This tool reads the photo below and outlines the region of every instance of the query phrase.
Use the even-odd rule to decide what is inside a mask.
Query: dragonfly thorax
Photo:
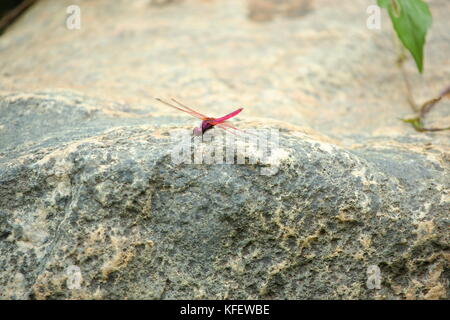
[[[194,128],[193,133],[195,136],[199,136],[203,135],[206,131],[214,127],[215,126],[208,121],[210,120],[203,120],[200,127],[198,127]]]

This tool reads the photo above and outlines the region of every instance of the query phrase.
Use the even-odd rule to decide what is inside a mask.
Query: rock
[[[82,29],[70,32],[55,18],[39,19],[53,11],[65,15],[65,2],[41,1],[0,38],[0,217],[0,295],[2,299],[420,299],[449,299],[449,260],[450,165],[448,132],[419,134],[396,119],[408,110],[398,91],[402,84],[393,68],[374,72],[373,59],[392,63],[375,42],[387,43],[389,38],[355,26],[343,30],[350,18],[365,14],[363,0],[351,6],[324,0],[315,2],[315,10],[297,19],[278,19],[262,25],[245,20],[247,9],[239,1],[177,2],[169,6],[130,6],[121,11],[101,3],[81,2]],[[176,128],[193,129],[183,116],[156,102],[152,97],[173,95],[203,106],[211,105],[210,114],[224,114],[230,102],[247,106],[237,122],[240,128],[276,128],[281,135],[274,156],[279,162],[272,174],[263,174],[268,164],[174,164],[172,152],[178,143],[170,137]],[[439,68],[446,54],[430,49],[425,88],[438,88],[449,71]],[[432,2],[436,30],[447,30],[450,19],[443,19],[447,1]],[[340,15],[333,18],[336,29],[327,31],[318,24],[342,6]],[[436,31],[430,41],[437,48],[449,48],[445,38]],[[434,122],[446,119],[445,101],[434,112]],[[208,152],[221,142],[211,141],[202,145]],[[355,81],[365,76],[376,90]],[[309,43],[303,47],[287,40],[294,37]],[[418,96],[426,91],[415,77]],[[201,19],[205,15],[217,22],[214,26]],[[332,46],[337,48],[331,55],[327,50]],[[124,23],[112,28],[116,20]]]

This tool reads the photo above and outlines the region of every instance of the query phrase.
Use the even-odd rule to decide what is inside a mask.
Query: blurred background
[[[391,23],[386,13],[382,12],[380,30],[367,28],[367,8],[376,2],[364,0],[120,0],[49,0],[23,1],[3,0],[1,6],[3,20],[9,14],[20,11],[0,36],[0,90],[7,92],[27,92],[65,90],[84,97],[93,97],[117,104],[131,116],[148,118],[149,123],[156,125],[179,115],[154,101],[153,97],[176,98],[206,114],[218,116],[237,107],[244,107],[245,111],[239,118],[264,125],[294,126],[308,128],[351,144],[355,137],[417,135],[414,129],[398,120],[412,113],[405,96],[405,86],[395,62],[397,55]],[[446,0],[428,1],[433,17],[433,25],[427,39],[424,75],[419,75],[411,58],[406,62],[406,69],[416,101],[424,101],[434,97],[450,84],[450,2]],[[431,113],[428,120],[435,126],[444,126],[450,122],[448,99]],[[72,5],[79,7],[80,28],[71,28],[75,14],[67,8]]]

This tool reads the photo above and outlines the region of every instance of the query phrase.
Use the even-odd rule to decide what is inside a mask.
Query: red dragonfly
[[[208,130],[216,126],[226,130],[230,129],[239,130],[227,122],[225,121],[239,114],[244,108],[240,108],[222,117],[218,118],[214,118],[206,116],[181,103],[176,100],[172,98],[171,100],[179,106],[175,105],[158,98],[155,99],[171,107],[187,113],[194,117],[198,118],[198,119],[202,120],[201,126],[194,128],[193,132],[195,136],[202,136]],[[229,132],[234,134],[234,132],[230,131]]]

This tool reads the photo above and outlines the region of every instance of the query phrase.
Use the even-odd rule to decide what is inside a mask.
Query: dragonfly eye
[[[193,130],[193,134],[196,136],[201,136],[202,134],[202,129],[197,127],[196,126]]]

